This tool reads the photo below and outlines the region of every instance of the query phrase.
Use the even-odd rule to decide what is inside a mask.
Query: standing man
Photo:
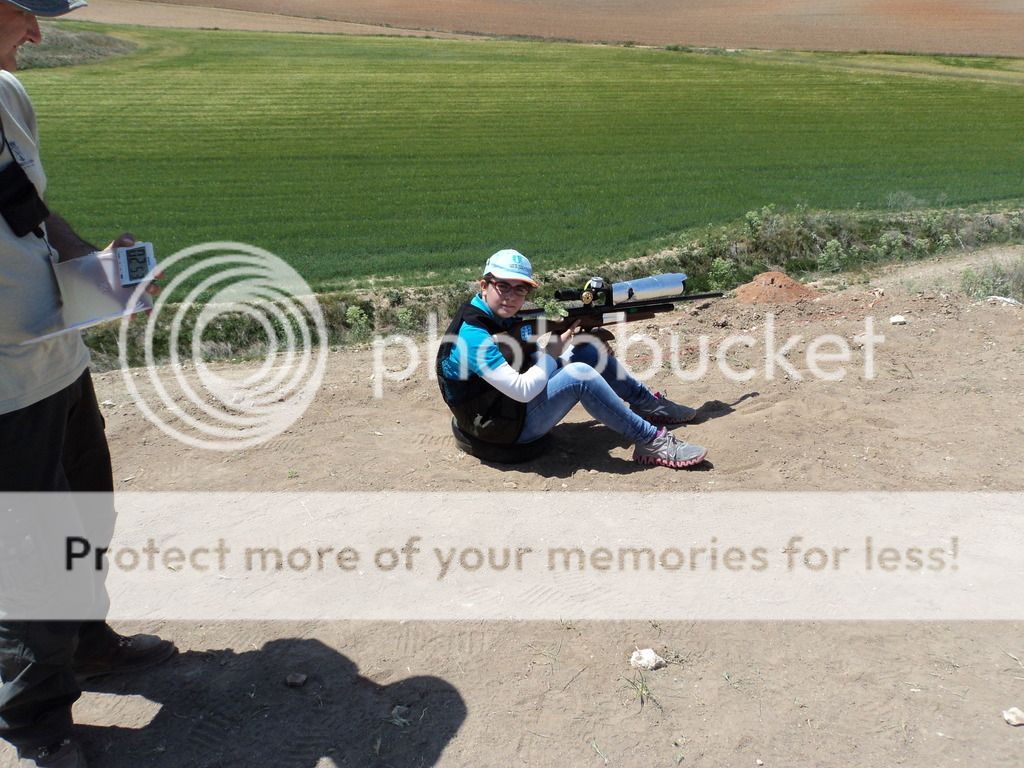
[[[88,370],[89,354],[78,332],[22,347],[22,342],[63,328],[61,299],[51,263],[81,257],[96,250],[43,203],[46,181],[39,153],[35,113],[27,94],[15,76],[17,50],[22,44],[41,42],[37,16],[59,16],[86,4],[83,0],[0,0],[0,120],[3,124],[0,151],[0,425],[0,492],[88,492],[110,495],[108,519],[98,522],[108,534],[113,529],[112,468],[102,420]],[[87,765],[72,732],[71,706],[81,694],[79,681],[100,675],[137,670],[167,660],[176,651],[173,643],[151,636],[122,637],[102,621],[12,621],[0,616],[0,735],[15,746],[24,765],[77,768]],[[132,244],[135,239],[125,233],[111,244],[112,248]],[[100,594],[97,614],[105,615],[105,594]]]

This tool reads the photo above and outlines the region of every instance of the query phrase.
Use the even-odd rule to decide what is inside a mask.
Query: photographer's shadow
[[[240,653],[230,650],[184,652],[159,667],[132,676],[100,678],[85,685],[86,690],[116,694],[136,694],[163,705],[151,723],[139,728],[81,726],[77,729],[91,763],[98,768],[125,768],[143,765],[149,768],[204,768],[263,765],[279,768],[311,768],[332,763],[341,766],[433,766],[467,715],[465,703],[454,686],[437,677],[412,677],[384,686],[360,676],[354,662],[316,639],[284,639],[267,642],[262,649]],[[289,674],[300,675],[289,682]]]

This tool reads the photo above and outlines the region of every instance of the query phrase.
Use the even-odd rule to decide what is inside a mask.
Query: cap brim
[[[14,6],[38,16],[51,17],[60,16],[87,5],[86,0],[3,0]]]
[[[525,283],[534,287],[539,287],[539,283],[518,273],[513,272],[500,269],[494,269],[492,268],[489,273],[496,278],[511,282],[520,282]]]

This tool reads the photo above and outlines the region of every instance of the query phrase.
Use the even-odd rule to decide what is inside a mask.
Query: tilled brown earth
[[[280,29],[294,29],[292,17],[340,21],[397,28],[500,35],[521,35],[589,41],[629,41],[653,45],[678,44],[713,47],[818,50],[932,52],[1024,56],[1024,5],[1014,0],[732,0],[726,4],[715,0],[550,0],[170,0],[154,1],[93,0],[91,9],[80,13],[78,17],[146,24],[170,6],[189,6],[182,19],[188,25],[230,27],[231,21],[221,14],[206,19],[204,8],[222,8],[279,15]]]

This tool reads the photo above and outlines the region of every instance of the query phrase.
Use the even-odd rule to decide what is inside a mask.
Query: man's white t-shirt
[[[33,233],[21,238],[16,237],[5,220],[0,216],[0,414],[21,409],[54,394],[74,382],[89,364],[89,354],[79,333],[73,333],[36,344],[20,346],[22,342],[63,328],[60,294],[51,263],[58,256],[43,239]],[[46,178],[39,155],[37,130],[34,110],[22,85],[10,72],[0,70],[0,115],[7,141],[15,155],[13,159],[6,145],[0,146],[0,169],[12,162],[19,162],[41,196],[45,194]]]

